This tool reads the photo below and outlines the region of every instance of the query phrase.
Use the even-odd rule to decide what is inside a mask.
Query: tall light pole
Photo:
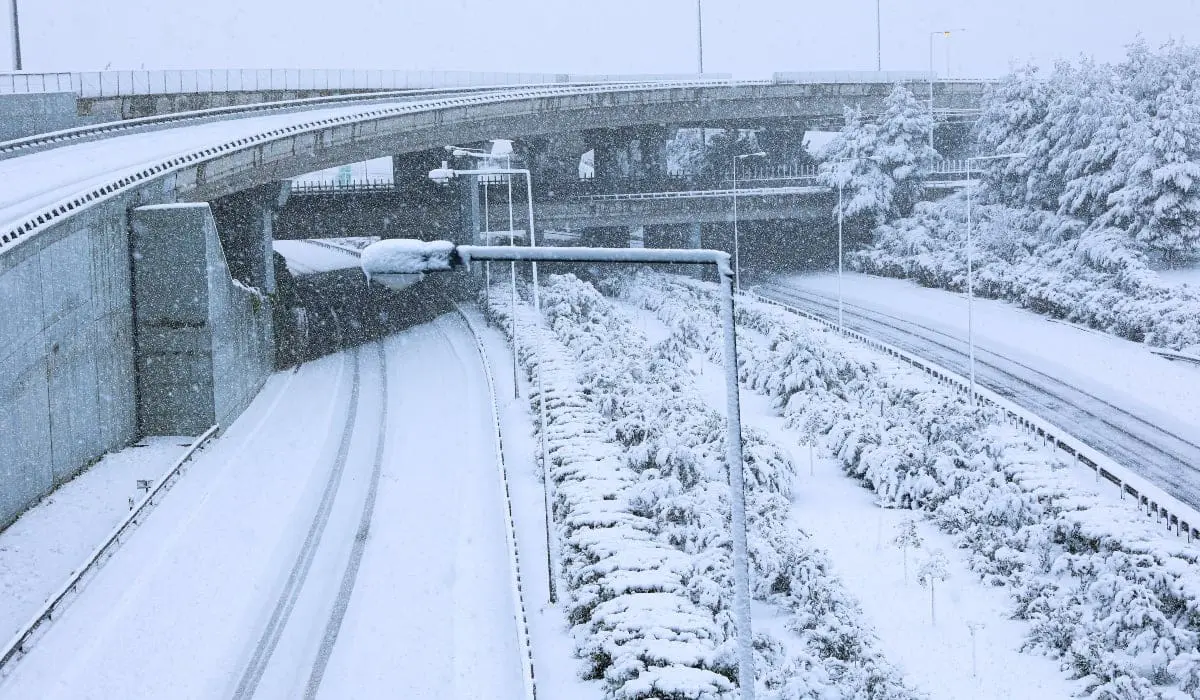
[[[527,195],[529,248],[536,248],[531,173],[528,169],[519,169],[508,167],[497,169],[452,169],[444,162],[441,168],[430,171],[429,177],[436,182],[445,183],[457,176],[509,175],[510,249],[513,235],[511,192],[511,176],[524,175]],[[557,602],[556,579],[551,555],[550,490],[551,479],[548,467],[545,438],[547,424],[545,390],[544,392],[542,354],[539,346],[537,379],[539,398],[541,458],[543,472],[544,494],[547,522],[546,526],[549,599],[551,603]],[[537,260],[531,260],[534,305],[539,318],[541,313]],[[515,334],[515,318],[517,311],[515,296],[515,273],[513,279],[514,299],[512,307],[513,329]],[[507,164],[511,164],[510,156],[493,156],[505,158]],[[469,153],[464,149],[457,149],[453,153]],[[514,362],[517,355],[514,344]]]
[[[570,247],[550,248],[524,248],[477,246],[456,246],[444,259],[432,260],[426,271],[444,271],[470,260],[542,260],[546,261],[633,264],[656,263],[711,264],[716,267],[720,284],[720,312],[724,334],[724,360],[726,399],[726,446],[725,459],[729,475],[730,516],[733,563],[733,617],[737,635],[738,683],[741,700],[755,700],[755,667],[752,644],[751,609],[744,478],[744,464],[740,412],[740,391],[738,383],[737,336],[734,314],[733,274],[728,253],[714,250],[626,249]],[[390,247],[399,244],[411,251],[416,246],[422,248],[429,245],[420,242],[388,240],[373,244],[367,251],[375,246]],[[402,271],[382,269],[368,263],[370,252],[364,252],[364,271],[374,275]],[[410,273],[415,271],[404,264],[403,272]]]
[[[936,36],[940,35],[948,39],[951,34],[951,30],[941,30],[929,32],[929,114],[930,118],[929,145],[932,150],[934,144],[934,77],[933,41]],[[956,31],[967,31],[961,28]]]
[[[845,179],[839,171],[838,175],[838,200],[837,211],[838,233],[838,266],[837,283],[838,305],[838,329],[840,334],[844,334],[844,325],[843,276],[843,261],[844,257],[843,234],[843,222],[844,218],[843,207],[843,193]],[[868,156],[861,158],[847,158],[835,159],[831,162],[841,164],[858,160],[872,160],[878,162],[879,156]]]
[[[972,161],[983,161],[1009,159],[1017,159],[1026,157],[1025,153],[1010,153],[987,156],[970,157],[966,159],[966,173],[967,205],[966,209],[967,227],[966,245],[967,261],[968,336],[969,358],[970,405],[974,406],[976,402],[975,395],[975,350],[973,334],[973,252],[972,229],[972,200],[971,165]]]
[[[876,70],[881,72],[881,13],[880,0],[876,0],[876,24],[877,46],[877,63]]]
[[[511,168],[511,154],[497,154],[471,149],[450,146],[446,149],[456,157],[467,156],[491,160],[503,160],[506,168]],[[517,338],[516,316],[515,312],[517,301],[516,262],[511,262],[510,267],[511,305],[513,312],[510,322],[510,331],[515,346]],[[511,175],[507,177],[508,227],[510,247],[514,245],[514,216]],[[519,398],[519,364],[515,352],[513,362],[513,399]],[[450,171],[443,162],[443,173],[435,181],[446,182],[456,174],[462,174],[462,171]],[[485,282],[488,286],[488,293],[490,296],[490,268],[485,267]],[[485,182],[485,217],[487,216],[486,203],[488,185]],[[489,232],[487,244],[491,244],[490,225],[486,225]],[[499,174],[498,170],[491,172]],[[489,261],[486,265],[491,266]]]
[[[698,77],[703,75],[704,71],[703,50],[703,30],[702,7],[702,0],[697,0],[697,69]]]
[[[18,8],[18,0],[11,0],[11,25],[12,37],[13,59],[13,70],[18,71],[23,70],[22,63],[20,43]]]
[[[740,260],[739,243],[738,220],[738,181],[737,177],[738,161],[746,158],[755,157],[763,157],[767,155],[765,152],[760,151],[753,153],[738,155],[733,158],[733,213],[734,235],[734,271],[735,291],[740,293]]]

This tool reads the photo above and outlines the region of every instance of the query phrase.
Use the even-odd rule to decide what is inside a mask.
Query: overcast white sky
[[[114,68],[327,67],[634,73],[694,72],[695,66],[695,0],[20,0],[24,69],[38,71]],[[1004,72],[1013,58],[1049,65],[1057,58],[1089,54],[1115,61],[1139,32],[1155,45],[1173,35],[1200,42],[1200,0],[882,0],[883,68],[897,70],[926,70],[930,30],[968,28],[950,38],[950,68],[953,75],[993,76]],[[777,70],[874,70],[876,0],[704,0],[706,70],[746,77],[762,76]],[[935,71],[946,73],[945,40],[935,40]],[[4,58],[11,55],[7,30],[3,39]]]

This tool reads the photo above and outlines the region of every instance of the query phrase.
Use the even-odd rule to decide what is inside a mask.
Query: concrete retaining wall
[[[271,304],[258,292],[233,281],[208,203],[152,205],[132,211],[134,266],[134,318],[137,342],[139,432],[150,435],[197,434],[216,422],[225,426],[246,407],[273,369],[274,353]]]
[[[122,197],[110,206],[100,207],[72,219],[69,226],[56,227],[0,256],[0,408],[0,528],[6,525],[31,504],[108,451],[129,444],[136,436],[136,427],[129,249]]]
[[[98,119],[80,118],[77,113],[76,96],[73,92],[58,93],[10,94],[0,95],[0,142],[38,134],[96,123]]]

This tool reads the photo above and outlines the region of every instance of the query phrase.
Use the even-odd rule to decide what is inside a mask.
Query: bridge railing
[[[336,69],[243,69],[129,70],[38,73],[32,72],[0,73],[0,94],[59,92],[73,92],[84,98],[224,92],[290,91],[361,91],[533,84],[702,80],[727,81],[733,78],[729,74],[589,74]],[[927,72],[907,71],[825,71],[821,72],[776,72],[770,80],[745,82],[808,84],[889,83],[929,81],[957,83],[991,82],[987,79],[941,79]]]
[[[290,195],[358,194],[394,192],[396,187],[392,180],[358,180],[347,182],[331,181],[289,181]]]
[[[38,73],[0,73],[0,94],[58,92],[73,92],[83,98],[228,92],[293,91],[361,91],[568,83],[695,80],[729,80],[731,76],[724,74],[663,74],[643,75],[492,72],[320,69],[200,69],[196,70],[145,70]]]

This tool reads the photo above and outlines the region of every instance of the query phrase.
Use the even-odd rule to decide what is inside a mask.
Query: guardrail
[[[487,90],[442,96],[438,99],[384,105],[364,114],[346,114],[334,117],[322,117],[273,129],[206,147],[153,163],[77,195],[66,198],[31,214],[23,220],[9,223],[13,228],[0,231],[0,254],[6,248],[75,211],[109,199],[140,183],[213,156],[246,149],[270,140],[319,128],[351,123],[367,118],[379,118],[452,107],[488,104],[506,100],[613,92],[625,92],[666,87],[700,87],[708,84],[696,81],[665,82],[547,86],[533,86],[500,90]],[[119,131],[122,127],[118,124],[101,130]],[[336,102],[344,98],[318,98],[322,100]],[[380,94],[365,99],[379,99]],[[276,103],[276,109],[287,103]]]
[[[713,189],[707,190],[673,191],[587,195],[576,198],[581,201],[619,201],[642,200],[661,200],[703,198],[718,198],[733,197],[735,189]],[[779,196],[803,194],[812,194],[828,191],[827,187],[819,185],[810,186],[791,186],[767,188],[739,188],[735,191],[739,197],[766,196]]]
[[[461,305],[456,303],[455,308],[464,320],[475,342],[483,367],[490,399],[494,434],[494,445],[500,482],[505,500],[506,540],[511,562],[510,573],[520,651],[522,658],[523,674],[527,700],[536,700],[537,693],[533,654],[520,565],[520,555],[516,535],[516,529],[501,430],[499,405],[490,363],[479,330]]]
[[[219,426],[213,425],[194,441],[166,473],[150,488],[142,499],[70,577],[67,581],[17,633],[14,637],[0,652],[0,670],[16,658],[25,653],[25,647],[42,624],[49,620],[69,594],[77,591],[83,578],[95,569],[104,555],[109,553],[119,545],[120,538],[139,524],[138,519],[155,498],[179,472],[183,465],[191,459],[199,448],[217,433]]]
[[[732,80],[732,74],[593,74],[453,71],[413,71],[409,70],[213,68],[180,70],[121,70],[37,73],[33,72],[0,73],[0,94],[21,94],[55,92],[72,92],[83,98],[122,97],[126,96],[271,91],[361,91],[527,84],[599,82],[628,82],[702,80]],[[823,72],[776,72],[771,79],[759,82],[781,84],[838,84],[915,82],[964,83],[995,83],[993,78],[941,78],[927,72],[895,71],[827,71]]]
[[[1097,479],[1103,478],[1117,487],[1122,501],[1128,495],[1135,499],[1140,510],[1144,507],[1148,517],[1153,513],[1159,523],[1166,522],[1167,528],[1174,528],[1177,535],[1186,535],[1188,542],[1200,537],[1200,513],[1176,499],[1106,456],[1094,450],[1066,431],[1020,407],[996,393],[976,384],[975,399],[979,404],[992,406],[1003,413],[1006,419],[1030,434],[1042,439],[1044,444],[1061,450],[1094,472]],[[847,336],[923,371],[939,382],[960,394],[969,396],[970,384],[966,378],[910,353],[848,328],[841,330]],[[752,290],[742,293],[757,301],[777,307],[837,331],[839,324],[828,319],[764,296]]]
[[[390,180],[359,180],[344,183],[333,181],[304,181],[300,182],[294,181],[289,182],[290,195],[298,195],[351,194],[382,193],[397,191],[395,184]]]
[[[200,69],[196,70],[144,70],[35,73],[0,73],[0,94],[71,92],[83,98],[122,97],[126,96],[271,91],[380,91],[409,89],[588,82],[630,82],[696,80],[729,80],[733,76],[726,74],[650,74],[644,75],[493,72],[327,69]]]

